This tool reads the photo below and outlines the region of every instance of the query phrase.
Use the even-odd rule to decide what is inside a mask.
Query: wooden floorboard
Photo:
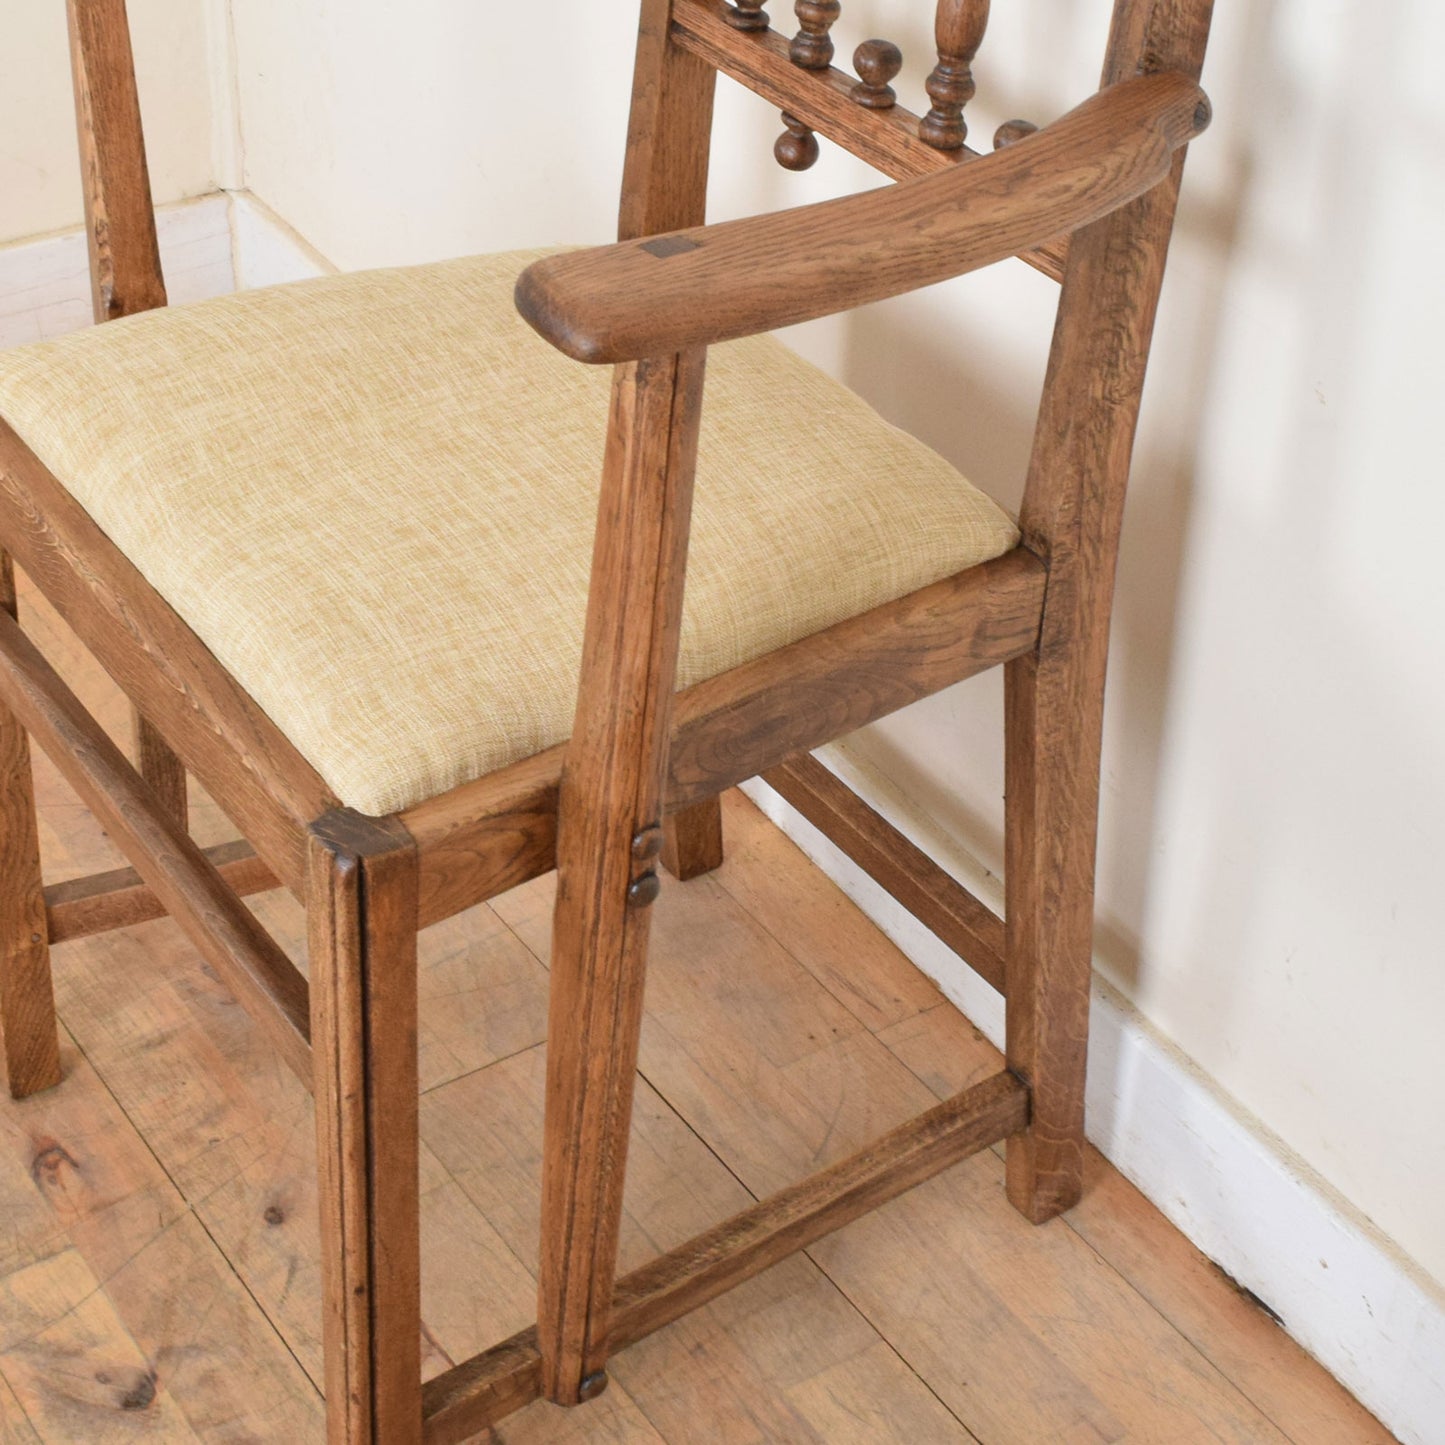
[[[1035,1230],[1005,1204],[999,1153],[987,1150],[617,1356],[606,1393],[575,1412],[536,1403],[488,1436],[494,1442],[765,1443],[1219,1441],[1370,1445],[1391,1437],[1096,1155],[1085,1200],[1070,1216]],[[166,1441],[321,1441],[313,1128],[308,1098],[168,920],[56,949],[66,1079],[59,1089],[0,1110],[0,1443]],[[621,1241],[624,1272],[999,1068],[998,1054],[779,833],[735,793],[724,800],[729,856],[718,873],[666,889],[659,904]],[[550,880],[539,880],[423,935],[421,995],[425,1373],[431,1376],[531,1321],[534,1308]],[[114,852],[46,763],[37,768],[48,879],[115,866]],[[81,697],[122,735],[128,711],[55,619],[26,595],[25,619]],[[285,950],[303,962],[301,910],[279,891],[253,901]],[[194,788],[193,831],[207,845],[231,836],[220,813]]]

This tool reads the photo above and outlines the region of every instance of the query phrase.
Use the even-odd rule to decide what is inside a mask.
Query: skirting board
[[[1445,1300],[1436,1286],[1258,1122],[1240,1109],[1119,995],[1096,976],[1091,1011],[1087,1105],[1089,1138],[1195,1245],[1276,1314],[1285,1329],[1407,1445],[1445,1445]],[[1003,999],[760,779],[742,789],[999,1048],[1003,1043]],[[1002,882],[953,841],[940,836],[888,784],[835,747],[819,753],[828,766],[996,911],[1003,913]]]
[[[337,268],[248,190],[228,193],[236,289],[249,289],[307,279],[336,272]]]
[[[80,228],[0,247],[0,349],[48,339],[93,324],[86,237]],[[228,198],[220,192],[157,209],[157,225],[163,268],[171,303],[177,304],[224,294],[235,289]]]
[[[304,279],[332,272],[336,269],[249,192],[217,192],[157,209],[157,228],[164,275],[171,304],[181,304],[244,289]],[[87,250],[84,232],[78,229],[0,246],[0,349],[51,339],[93,323]]]

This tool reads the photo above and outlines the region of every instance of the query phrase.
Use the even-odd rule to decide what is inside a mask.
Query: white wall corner
[[[212,162],[214,183],[222,191],[239,191],[246,185],[243,135],[240,115],[239,82],[236,60],[235,31],[232,0],[205,0],[206,53],[212,108]]]
[[[237,191],[229,196],[231,233],[236,289],[251,289],[337,273],[338,268],[266,205],[248,191]]]
[[[1087,1122],[1090,1139],[1194,1244],[1277,1315],[1286,1331],[1360,1399],[1406,1445],[1445,1445],[1445,1297],[1432,1281],[1256,1120],[1233,1102],[1096,974],[1091,1011]],[[1003,1003],[1000,996],[765,783],[753,779],[742,790],[921,968],[994,1044],[1003,1046]],[[818,756],[883,815],[998,913],[1003,913],[1002,882],[876,773],[835,745]]]

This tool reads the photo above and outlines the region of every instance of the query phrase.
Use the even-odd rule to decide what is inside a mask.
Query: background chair
[[[556,479],[563,442],[598,373],[518,349],[496,302],[499,264],[485,259],[280,288],[165,314],[123,0],[70,0],[97,317],[123,323],[0,359],[0,539],[138,706],[138,771],[129,765],[16,626],[8,558],[0,646],[4,942],[0,965],[9,1084],[21,1096],[59,1079],[47,944],[169,912],[315,1091],[321,1174],[328,1420],[334,1441],[459,1440],[539,1395],[576,1403],[604,1387],[607,1356],[972,1151],[1007,1138],[1009,1198],[1033,1221],[1066,1209],[1080,1194],[1100,722],[1114,564],[1134,425],[1186,145],[1209,121],[1198,81],[1210,0],[1117,0],[1100,93],[1045,130],[1014,121],[987,159],[967,149],[964,116],[988,4],[941,0],[929,113],[920,120],[895,103],[896,52],[882,41],[859,48],[858,79],[830,67],[837,5],[799,1],[794,39],[773,32],[758,0],[644,0],[618,245],[531,259],[516,286],[521,316],[568,358],[617,366],[607,400],[596,529],[550,524],[577,496],[568,472],[539,512],[527,486],[499,501],[518,459],[489,450],[530,416],[544,441],[535,476]],[[648,929],[660,854],[685,875],[720,857],[716,795],[760,772],[1008,996],[1008,1067],[838,1164],[748,1209],[619,1281],[614,1271]],[[421,1387],[417,1186],[416,932],[556,864],[539,1323]],[[726,343],[938,281],[1018,253],[1064,284],[1019,528],[961,481],[768,342]],[[999,921],[806,757],[807,750],[985,667],[1007,668],[1007,917]],[[763,376],[850,432],[838,468],[883,438],[886,476],[848,475],[890,544],[865,563],[838,530],[856,511],[817,501],[806,477],[718,475],[736,532],[764,538],[783,515],[788,568],[805,552],[840,584],[822,612],[802,571],[777,586],[743,545],[733,559],[696,547],[687,614],[682,601],[699,438],[716,421],[725,461],[747,455],[749,387]],[[714,76],[721,69],[785,111],[779,160],[806,166],[825,134],[901,182],[860,196],[721,226],[702,225]],[[26,734],[38,739],[130,858],[136,873],[44,888],[39,874]],[[474,685],[467,657],[508,605],[505,586],[467,613],[457,586],[416,583],[461,549],[468,570],[541,586],[504,633],[503,668]],[[279,880],[309,909],[309,980],[298,973],[239,900]],[[579,655],[539,611],[580,542],[593,548]],[[185,833],[185,773],[197,775],[249,841],[203,852]],[[412,506],[368,513],[357,467],[376,480],[411,463]],[[581,668],[570,738],[557,735],[555,685]],[[958,513],[932,550],[914,545],[932,504]],[[375,358],[393,359],[373,397]],[[477,395],[503,410],[471,418]]]

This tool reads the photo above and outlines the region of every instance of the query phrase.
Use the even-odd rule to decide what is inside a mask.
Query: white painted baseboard
[[[93,323],[86,240],[82,230],[76,230],[0,247],[0,348],[50,339]],[[161,208],[157,213],[157,230],[169,298],[174,305],[224,294],[235,289],[228,199],[222,192]]]
[[[1432,1283],[1263,1127],[1226,1097],[1116,993],[1098,982],[1093,999],[1088,1103],[1090,1136],[1106,1156],[1195,1244],[1278,1314],[1285,1328],[1409,1445],[1445,1445],[1445,1299]],[[204,198],[159,212],[162,255],[174,301],[326,274],[337,269],[255,198],[241,191]],[[1001,998],[766,785],[753,781],[744,790],[995,1043],[1002,1044],[1003,1012]],[[84,238],[77,232],[0,249],[0,346],[41,339],[90,322],[90,307]],[[960,844],[930,828],[895,791],[836,747],[823,755],[830,766],[986,902],[1002,911],[1001,885]]]
[[[176,304],[205,299],[238,290],[309,278],[337,269],[248,192],[216,193],[158,209],[157,226],[163,270],[170,302]],[[50,339],[93,323],[86,239],[78,229],[0,247],[0,349]]]
[[[337,268],[259,199],[246,190],[229,194],[231,229],[236,289],[247,289],[296,281],[336,272]]]
[[[1096,978],[1091,1014],[1087,1125],[1092,1142],[1199,1248],[1277,1314],[1284,1328],[1408,1445],[1445,1445],[1445,1299],[1433,1282],[1262,1126],[1223,1094],[1114,990]],[[754,780],[743,789],[882,929],[998,1047],[1003,1043],[1003,1000],[935,937],[764,783]],[[836,773],[997,912],[1002,913],[1002,884],[958,843],[933,829],[884,781],[836,746],[819,754]]]

